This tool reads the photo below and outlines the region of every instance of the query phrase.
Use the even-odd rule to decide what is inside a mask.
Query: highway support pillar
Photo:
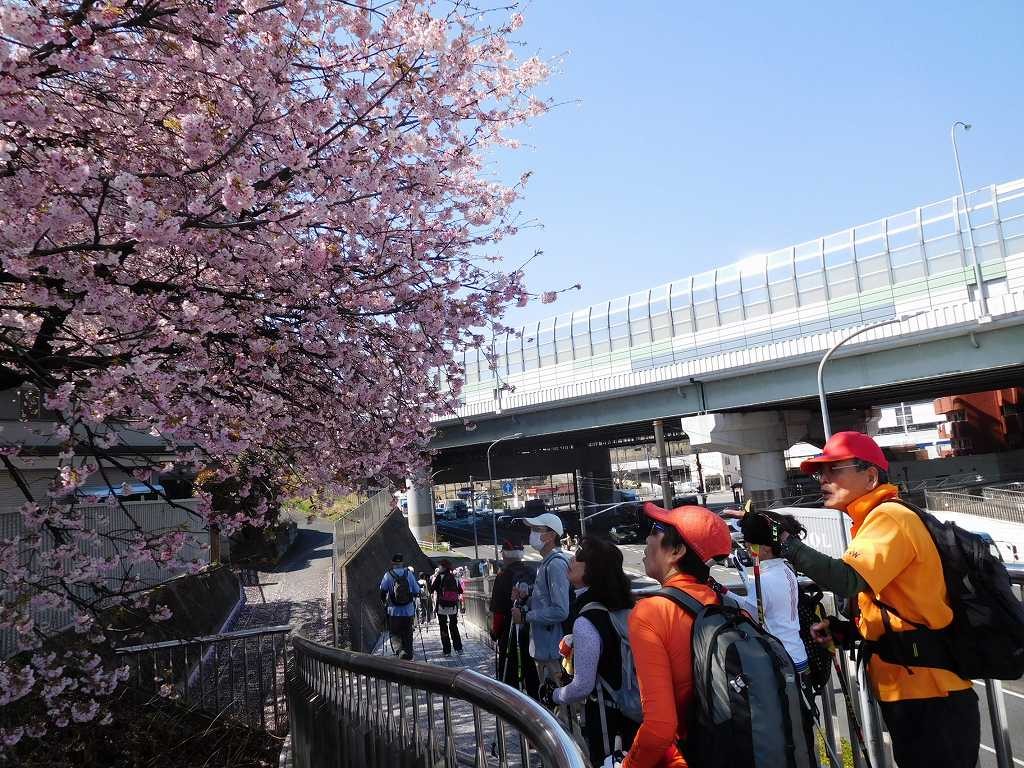
[[[431,487],[429,479],[424,478],[410,478],[406,481],[407,495],[408,524],[415,538],[419,541],[435,541],[435,521]]]
[[[755,506],[766,506],[783,495],[787,482],[785,451],[795,444],[804,440],[816,418],[811,411],[753,411],[700,414],[681,418],[682,427],[689,437],[691,452],[718,452],[739,457],[741,478],[745,497],[754,501]]]

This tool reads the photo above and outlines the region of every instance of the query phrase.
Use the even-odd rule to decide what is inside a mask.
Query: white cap
[[[528,526],[532,528],[545,527],[549,528],[556,532],[558,536],[562,536],[564,532],[563,524],[560,518],[556,515],[552,513],[545,513],[532,518],[522,518],[523,522]]]

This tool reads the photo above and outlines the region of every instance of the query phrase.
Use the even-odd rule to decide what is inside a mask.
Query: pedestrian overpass
[[[432,447],[440,449],[483,444],[513,432],[532,437],[672,416],[814,402],[816,364],[827,349],[855,328],[892,319],[893,323],[861,335],[830,363],[827,380],[830,392],[861,393],[897,399],[928,395],[938,385],[946,391],[971,391],[1021,381],[1024,368],[1024,178],[979,189],[967,195],[968,218],[962,198],[950,198],[620,298],[546,319],[491,340],[490,346],[464,354],[465,382],[456,414],[438,420]]]

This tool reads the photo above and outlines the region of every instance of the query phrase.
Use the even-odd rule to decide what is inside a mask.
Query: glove
[[[831,645],[848,650],[853,648],[855,640],[860,636],[853,621],[841,619],[835,616],[829,616],[822,622],[812,625],[811,634],[815,641],[824,645]]]
[[[506,618],[505,613],[496,611],[492,617],[492,623],[489,635],[492,640],[497,640],[501,635],[505,626]]]
[[[781,528],[777,522],[768,516],[756,512],[745,515],[738,523],[744,537],[746,544],[767,545],[778,551],[781,546],[779,539]]]
[[[602,768],[620,768],[625,758],[625,753],[620,750],[616,750],[611,754],[606,757],[602,765]]]
[[[545,681],[540,687],[538,691],[538,699],[540,704],[545,707],[552,710],[557,706],[556,702],[553,699],[553,693],[556,687],[554,683],[550,681]]]

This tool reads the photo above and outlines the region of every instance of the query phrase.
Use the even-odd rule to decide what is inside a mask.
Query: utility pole
[[[470,492],[470,511],[469,518],[473,527],[474,549],[474,560],[479,562],[478,535],[475,502],[475,489],[472,475],[469,476]]]
[[[671,509],[674,496],[672,484],[668,472],[668,461],[663,423],[662,419],[656,419],[653,423],[654,428],[656,445],[658,454],[659,474],[659,478],[663,496],[663,504],[665,509]]]
[[[698,477],[698,489],[702,504],[707,504],[706,500],[707,496],[705,487],[703,474],[699,450],[695,452],[696,466]]]

